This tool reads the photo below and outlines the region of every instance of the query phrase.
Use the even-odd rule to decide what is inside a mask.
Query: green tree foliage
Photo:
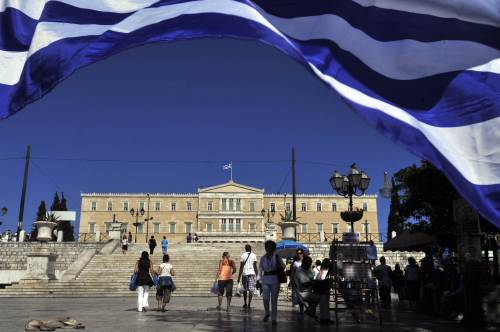
[[[60,210],[58,211],[68,211],[66,197],[65,199],[64,192],[62,192],[61,195],[61,199],[59,208]]]
[[[51,211],[61,211],[60,208],[60,206],[61,202],[57,191],[54,196],[53,201],[51,207]]]
[[[394,179],[392,179],[391,197],[390,210],[388,218],[388,222],[387,237],[388,239],[392,238],[392,232],[394,231],[397,233],[404,229],[405,220],[400,214],[401,206],[399,194],[400,186],[395,183]]]
[[[46,216],[47,209],[46,208],[46,204],[44,200],[42,200],[39,205],[36,216],[36,221],[44,220]],[[37,227],[33,222],[30,233],[30,238],[33,240],[35,240],[37,236]]]
[[[454,230],[455,229],[453,215],[453,201],[460,197],[457,192],[448,180],[444,174],[427,161],[423,160],[420,166],[413,165],[399,170],[394,176],[394,190],[399,197],[399,202],[397,203],[395,198],[391,198],[391,208],[390,215],[394,218],[389,220],[393,228],[399,227],[403,227],[416,230],[422,230],[437,236],[438,240],[444,244],[453,246]],[[392,204],[393,199],[395,203]]]

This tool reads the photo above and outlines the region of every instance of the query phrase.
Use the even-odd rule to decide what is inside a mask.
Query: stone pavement
[[[232,308],[229,313],[215,310],[216,298],[173,297],[166,313],[154,310],[144,312],[136,312],[135,302],[137,298],[127,297],[125,298],[52,298],[48,299],[10,298],[0,299],[0,332],[24,331],[24,324],[31,319],[44,319],[69,316],[83,323],[86,327],[86,331],[139,331],[143,332],[166,331],[243,331],[247,332],[258,331],[329,331],[335,329],[335,325],[329,326],[320,325],[307,317],[303,317],[290,308],[290,302],[280,302],[279,307],[278,326],[262,322],[264,313],[261,298],[255,301],[253,310],[249,313],[242,310],[242,298],[233,298]],[[437,320],[430,317],[399,309],[383,311],[383,327],[379,328],[378,321],[372,318],[358,324],[351,320],[348,314],[343,316],[338,331],[366,331],[377,330],[386,332],[393,331],[416,331],[420,332],[431,331],[465,331],[455,322]],[[156,306],[153,296],[150,294],[150,305]]]

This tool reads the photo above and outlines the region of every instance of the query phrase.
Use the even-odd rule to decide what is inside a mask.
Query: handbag
[[[219,282],[215,281],[212,286],[210,290],[210,293],[216,295],[220,294],[219,293],[219,290],[218,283]]]
[[[134,272],[131,277],[130,279],[129,286],[129,290],[132,291],[136,291],[137,287],[137,273]]]
[[[287,276],[284,268],[280,262],[279,259],[280,259],[278,255],[274,255],[276,256],[276,270],[279,284],[280,283],[287,283]]]
[[[158,287],[159,283],[159,278],[157,274],[154,274],[153,278],[153,282],[155,287]]]

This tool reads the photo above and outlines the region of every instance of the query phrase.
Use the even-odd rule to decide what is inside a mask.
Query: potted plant
[[[52,238],[52,231],[53,229],[57,224],[58,217],[53,213],[49,213],[51,214],[47,214],[42,218],[43,220],[36,221],[35,224],[37,227],[38,231],[37,240],[43,242],[47,242],[51,240]]]

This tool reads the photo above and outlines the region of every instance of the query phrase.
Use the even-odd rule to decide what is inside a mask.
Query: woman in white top
[[[265,309],[265,315],[264,320],[266,323],[271,315],[272,324],[277,325],[277,304],[280,285],[277,274],[278,268],[280,266],[284,269],[281,259],[275,254],[276,244],[274,241],[269,240],[265,242],[265,248],[266,254],[261,257],[258,272],[258,280],[262,286],[264,307]],[[270,300],[272,308],[270,313],[269,304]]]
[[[161,310],[165,313],[165,307],[168,302],[169,304],[171,294],[175,289],[175,285],[172,279],[175,274],[172,264],[169,263],[170,258],[168,254],[163,255],[163,263],[159,267],[157,273],[159,277],[156,296],[158,303],[158,308],[160,308],[160,302],[161,304]]]
[[[122,246],[122,253],[125,254],[126,254],[126,253],[128,249],[128,240],[126,236],[127,235],[124,235],[121,242]]]

